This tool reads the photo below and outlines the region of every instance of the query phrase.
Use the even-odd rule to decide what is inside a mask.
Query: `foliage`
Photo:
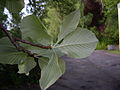
[[[67,12],[63,12],[65,8],[57,9],[49,7],[48,10],[51,14],[46,21],[45,19],[46,23],[50,23],[48,27],[49,31],[43,23],[37,16],[33,15],[28,15],[30,16],[25,17],[21,20],[21,16],[19,14],[24,5],[23,0],[17,0],[19,1],[14,0],[8,1],[10,0],[5,0],[5,4],[4,7],[5,7],[9,10],[11,15],[12,15],[12,19],[14,24],[14,28],[10,32],[1,26],[1,30],[6,34],[6,37],[1,38],[0,41],[0,63],[5,64],[18,65],[18,69],[19,69],[18,73],[23,74],[29,75],[30,73],[29,72],[34,69],[34,68],[39,66],[41,70],[40,81],[39,79],[40,86],[42,90],[46,90],[48,88],[53,84],[64,74],[65,70],[65,62],[60,57],[66,54],[71,57],[76,58],[84,58],[88,56],[92,53],[96,46],[97,42],[97,40],[94,34],[90,31],[84,28],[77,27],[79,23],[80,19],[80,10],[74,10],[79,7],[78,1],[72,1],[68,2],[64,1],[68,6],[74,3],[75,7],[75,8],[71,8],[69,12],[69,15],[67,15],[60,26],[61,21],[59,18],[59,13],[55,16],[58,20],[60,22],[58,22],[56,27],[52,27],[52,25],[56,26],[56,22],[55,24],[53,24],[52,20],[53,21],[57,22],[51,16],[54,14],[49,10],[53,10],[56,15],[58,9],[60,12],[62,12],[64,17],[66,13]],[[36,5],[36,4],[35,0],[33,0],[34,12],[34,14],[38,15],[39,16],[36,10],[38,9]],[[54,7],[55,3],[59,6],[60,4],[61,6],[61,2],[57,2],[55,0],[53,5]],[[48,1],[51,6],[52,6],[51,2]],[[17,33],[22,33],[18,36]],[[72,10],[74,12],[71,13],[70,13]],[[55,30],[57,31],[55,33],[54,29]],[[52,21],[48,21],[51,19]],[[21,22],[19,25],[20,20]],[[19,6],[18,7],[18,8],[15,7]]]
[[[60,16],[63,17],[67,14],[79,8],[80,6],[80,4],[81,0],[77,1],[79,0],[52,0],[48,3],[50,3],[50,6],[54,7],[59,10]]]
[[[21,22],[20,26],[21,28],[21,32],[26,34],[24,36],[23,34],[23,39],[28,39],[26,38],[31,37],[33,41],[38,43],[41,44],[39,43],[44,43],[45,45],[49,45],[51,42],[50,43],[51,39],[50,35],[48,35],[47,30],[45,26],[44,27],[43,23],[38,19],[39,18],[34,15],[32,15],[25,17]]]
[[[47,12],[50,12],[49,9],[53,9],[57,10],[55,12],[53,12],[54,13],[57,11],[58,13],[61,18],[59,19],[63,20],[63,17],[70,13],[71,12],[79,8],[80,8],[80,4],[81,0],[39,0],[41,1],[35,0],[29,0],[29,2],[28,6],[32,7],[31,8],[30,10],[27,10],[30,14],[31,12],[38,16],[41,16],[39,17],[43,20],[47,18],[48,20],[47,16],[48,17],[52,16],[47,14],[49,13]],[[52,12],[51,13],[52,14]]]
[[[0,40],[1,45],[0,46],[1,51],[0,52],[0,63],[7,64],[17,64],[19,69],[18,73],[24,73],[27,75],[29,75],[29,73],[37,64],[38,63],[41,69],[41,77],[39,81],[42,90],[45,90],[53,84],[58,79],[62,76],[65,71],[65,64],[64,62],[60,57],[65,54],[69,55],[70,57],[79,58],[84,58],[91,54],[95,48],[97,41],[97,40],[94,34],[90,31],[89,30],[77,27],[79,23],[80,17],[80,13],[78,9],[70,14],[64,19],[60,29],[60,31],[58,34],[57,41],[55,42],[53,42],[53,40],[49,34],[46,28],[40,20],[39,18],[33,15],[28,16],[23,18],[21,22],[20,27],[22,34],[22,38],[23,40],[16,39],[10,36],[9,33],[8,34],[4,28],[1,29],[6,33],[6,34],[8,37],[9,38],[5,37],[1,39]],[[19,42],[24,43],[26,44],[20,44]],[[13,39],[18,40],[18,42],[17,42]],[[29,41],[25,41],[29,39]]]
[[[117,5],[119,2],[119,0],[111,1],[113,0],[104,0],[104,3],[105,7],[104,12],[106,20],[105,22],[106,26],[105,33],[104,37],[107,39],[108,44],[118,44],[118,40],[119,42],[118,38],[119,34],[118,36],[119,32],[118,34],[118,14]]]
[[[97,29],[98,28],[93,27],[89,29],[92,30],[95,34],[99,40],[100,41],[97,46],[97,49],[106,49],[107,45],[110,44],[115,44],[115,45],[119,43],[118,40],[119,42],[119,35],[117,34],[119,34],[118,30],[119,32],[118,27],[118,15],[117,4],[118,4],[120,0],[103,0],[104,10],[103,8],[104,17],[103,15],[103,20],[101,22],[105,23],[105,26],[102,31],[99,32]],[[105,27],[105,31],[104,29]]]
[[[107,49],[107,45],[106,42],[105,42],[101,41],[103,42],[99,42],[97,45],[96,49],[99,50],[103,50]]]
[[[57,36],[59,32],[60,27],[59,27],[61,23],[61,18],[59,12],[55,9],[57,8],[53,8],[47,7],[47,12],[48,10],[47,15],[49,17],[44,18],[44,20],[48,29],[48,33],[52,36],[55,41],[56,41],[57,37]]]
[[[86,28],[91,24],[93,16],[90,12],[89,14],[84,16],[85,15],[82,16],[80,22],[80,26]]]
[[[31,87],[35,84],[38,84],[39,83],[38,80],[40,77],[39,78],[40,74],[40,71],[39,66],[35,67],[30,73],[29,76],[27,76],[24,74],[20,74],[16,73],[18,72],[18,66],[16,65],[10,65],[0,64],[0,81],[1,79],[0,85],[0,89],[3,90],[8,90],[12,89],[13,90],[13,88],[28,87],[30,88]]]

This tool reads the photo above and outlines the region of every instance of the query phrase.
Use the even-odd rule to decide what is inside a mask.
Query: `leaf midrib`
[[[76,43],[63,45],[55,46],[52,48],[58,48],[70,46],[80,45],[89,44],[97,42],[98,41],[91,41],[93,42],[81,43],[83,44],[79,43]]]

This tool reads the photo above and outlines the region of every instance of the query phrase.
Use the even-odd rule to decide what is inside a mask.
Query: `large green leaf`
[[[54,46],[54,48],[59,48],[63,52],[71,57],[76,58],[84,58],[90,55],[94,50],[98,41],[95,35],[90,31],[86,29],[78,28],[77,29],[77,30],[73,32],[66,37],[60,45]]]
[[[36,61],[35,63],[34,58],[30,57],[26,57],[25,61],[18,65],[19,70],[18,73],[26,73],[24,74],[29,75],[29,73],[36,65]]]
[[[12,13],[18,13],[23,9],[24,5],[24,0],[6,0],[6,8]]]
[[[76,29],[78,24],[79,24],[80,16],[80,10],[77,10],[73,12],[67,16],[66,17],[64,20],[62,26],[61,24],[60,32],[58,36],[58,43],[60,41],[67,35]]]
[[[5,38],[0,39],[0,63],[7,64],[19,64],[23,61],[24,61],[27,55],[26,54],[22,52],[19,52],[15,49],[17,48],[14,48],[14,47],[8,39],[7,37],[3,37]]]
[[[36,42],[41,43],[45,45],[46,45],[50,44],[51,40],[50,34],[49,36],[45,27],[42,23],[39,18],[34,15],[30,15],[28,16],[23,18],[23,20],[22,20],[20,25],[21,27],[20,26],[22,33],[24,39],[25,39],[29,37],[33,39],[35,43]]]
[[[43,67],[42,65],[41,77],[40,81],[40,85],[42,90],[45,90],[54,83],[56,83],[54,82],[61,77],[59,76],[63,76],[62,75],[65,71],[65,65],[64,61],[60,60],[56,54],[57,53],[53,53],[53,54],[50,59],[47,65],[47,62],[44,63],[43,61],[44,65]],[[42,64],[41,62],[40,64]]]

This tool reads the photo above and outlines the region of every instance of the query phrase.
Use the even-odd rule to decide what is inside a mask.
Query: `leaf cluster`
[[[8,31],[3,28],[2,29],[5,33],[7,37],[4,37],[0,39],[0,63],[5,64],[10,64],[12,65],[17,64],[19,69],[18,73],[23,74],[29,75],[30,71],[34,68],[35,68],[37,64],[38,64],[41,70],[41,74],[39,82],[42,90],[46,90],[48,88],[53,84],[64,74],[65,70],[65,63],[61,58],[61,56],[67,55],[74,58],[84,58],[90,55],[94,50],[98,41],[94,34],[90,31],[84,28],[82,28],[78,27],[78,26],[80,19],[80,10],[76,10],[65,17],[60,27],[58,35],[54,36],[52,36],[49,34],[47,29],[40,19],[36,16],[34,15],[30,15],[25,17],[21,20],[20,27],[21,32],[22,36],[21,38],[16,38],[11,35]],[[11,12],[15,12],[11,7],[10,5],[13,4],[13,6],[16,6],[18,2],[16,4],[11,1],[15,1],[14,0],[6,2],[9,4],[7,4]],[[19,1],[20,5],[22,1],[18,0]]]

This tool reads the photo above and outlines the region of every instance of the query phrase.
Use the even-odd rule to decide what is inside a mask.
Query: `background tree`
[[[110,1],[112,0],[104,0],[104,4],[105,8],[104,11],[105,25],[106,25],[105,32],[105,39],[107,40],[108,44],[118,44],[119,38],[118,22],[118,14],[117,5],[120,1],[120,0]]]

